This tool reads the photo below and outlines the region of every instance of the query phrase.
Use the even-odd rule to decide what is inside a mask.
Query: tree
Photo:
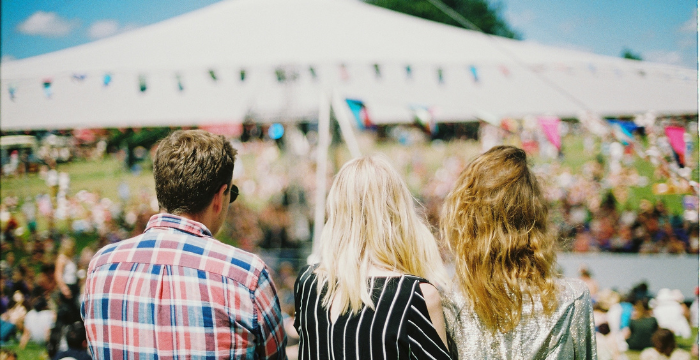
[[[642,59],[641,55],[632,52],[632,50],[626,48],[622,51],[621,56],[622,58],[628,59],[641,61]]]
[[[442,0],[444,4],[458,13],[485,33],[515,39],[521,39],[521,35],[507,24],[501,14],[502,7],[500,3],[493,4],[489,4],[487,0]],[[459,23],[454,20],[427,0],[366,0],[364,2],[399,12],[418,17],[450,25],[462,27]]]

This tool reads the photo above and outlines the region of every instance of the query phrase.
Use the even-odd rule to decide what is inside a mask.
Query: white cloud
[[[691,18],[686,21],[679,27],[679,31],[685,33],[692,33],[694,34],[698,32],[698,14],[697,9],[695,9],[692,14]]]
[[[140,27],[136,24],[129,24],[121,25],[117,20],[107,19],[94,22],[88,29],[88,34],[89,38],[93,39],[98,39],[129,31]]]
[[[119,23],[115,20],[103,20],[92,23],[88,30],[88,36],[92,39],[97,39],[107,37],[116,34],[120,29]]]
[[[681,65],[683,62],[683,57],[679,52],[675,51],[654,50],[652,51],[645,52],[641,55],[643,59],[648,61],[668,64],[675,65]]]
[[[69,34],[74,28],[78,26],[78,21],[65,19],[53,12],[37,11],[24,21],[17,26],[19,32],[29,35],[35,35],[51,37],[60,37]]]

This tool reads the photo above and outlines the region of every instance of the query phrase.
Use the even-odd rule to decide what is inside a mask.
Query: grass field
[[[12,343],[2,346],[8,349],[14,351],[18,354],[18,360],[47,360],[48,356],[44,346],[40,346],[32,343],[29,343],[25,349],[19,349],[16,343]],[[690,351],[692,344],[692,339],[696,339],[698,332],[698,328],[693,328],[693,333],[690,339],[685,339],[677,338],[677,346],[685,350]],[[626,354],[630,360],[639,360],[640,352],[636,351],[628,351]],[[698,357],[692,357],[692,359],[698,359]]]

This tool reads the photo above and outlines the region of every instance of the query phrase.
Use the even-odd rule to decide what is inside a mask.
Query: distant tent
[[[697,114],[697,71],[684,68],[604,56],[501,38],[420,19],[352,0],[233,0],[221,2],[156,24],[72,48],[30,58],[1,63],[0,113],[2,130],[53,128],[187,125],[241,122],[246,118],[281,122],[317,118],[321,92],[333,93],[341,98],[362,99],[376,124],[414,122],[415,112],[410,106],[417,103],[435,110],[433,120],[437,122],[477,120],[480,114],[492,114],[498,118],[546,115],[575,118],[582,110],[605,116],[632,115],[652,110],[659,114]],[[44,79],[52,79],[46,87]]]

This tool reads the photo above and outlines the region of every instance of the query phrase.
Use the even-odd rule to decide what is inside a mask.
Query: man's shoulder
[[[137,263],[155,265],[166,265],[187,267],[205,271],[230,278],[252,289],[256,287],[260,276],[263,272],[267,272],[267,267],[261,258],[256,255],[224,243],[216,239],[166,231],[150,230],[141,235],[106,246],[97,252],[90,264],[91,270],[107,264],[126,263]]]

